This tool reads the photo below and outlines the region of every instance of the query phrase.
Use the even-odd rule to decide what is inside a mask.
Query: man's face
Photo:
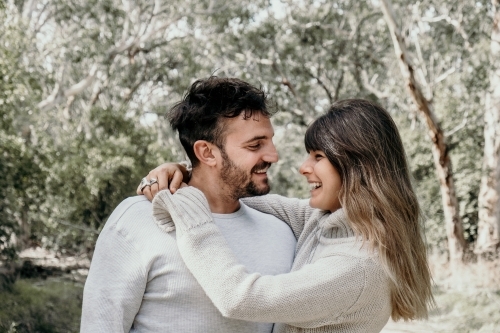
[[[220,176],[221,180],[227,188],[226,190],[231,193],[232,198],[237,199],[250,196],[263,195],[268,193],[270,189],[267,176],[267,171],[271,164],[277,162],[278,156],[276,149],[272,141],[274,131],[269,118],[258,112],[253,114],[250,118],[244,119],[244,113],[237,117],[225,120],[225,143],[221,152],[221,161]]]

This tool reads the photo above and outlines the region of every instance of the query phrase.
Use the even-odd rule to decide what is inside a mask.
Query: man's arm
[[[117,230],[116,225],[113,221],[114,216],[120,218],[122,214],[115,212],[108,221],[112,225],[103,229],[97,242],[88,277],[85,284],[82,309],[81,328],[81,333],[116,332],[129,332],[142,301],[147,281],[147,273],[141,257],[141,252],[131,237],[123,230]]]

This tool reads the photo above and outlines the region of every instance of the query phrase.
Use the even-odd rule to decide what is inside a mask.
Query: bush
[[[43,333],[78,332],[80,323],[82,297],[83,289],[83,285],[72,282],[55,279],[49,281],[31,280],[18,280],[13,286],[11,290],[0,291],[0,332],[33,333]]]

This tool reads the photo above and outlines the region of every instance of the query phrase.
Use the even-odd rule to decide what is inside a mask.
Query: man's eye
[[[252,145],[248,146],[248,148],[254,150],[258,149],[261,145],[259,144],[254,144],[256,145]]]

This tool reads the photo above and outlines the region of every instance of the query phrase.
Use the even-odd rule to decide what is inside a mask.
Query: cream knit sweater
[[[271,214],[288,223],[298,239],[294,264],[290,273],[274,276],[263,276],[258,273],[249,274],[243,265],[239,264],[213,221],[207,201],[202,192],[193,187],[185,187],[172,196],[168,190],[160,192],[153,201],[153,214],[162,229],[171,230],[175,221],[178,248],[185,263],[214,304],[224,316],[243,320],[265,322],[276,322],[274,333],[303,332],[324,332],[361,333],[380,332],[390,317],[391,311],[389,280],[375,256],[362,246],[362,242],[356,239],[341,209],[332,214],[309,207],[307,200],[291,199],[273,195],[244,199],[246,204],[260,211]]]

